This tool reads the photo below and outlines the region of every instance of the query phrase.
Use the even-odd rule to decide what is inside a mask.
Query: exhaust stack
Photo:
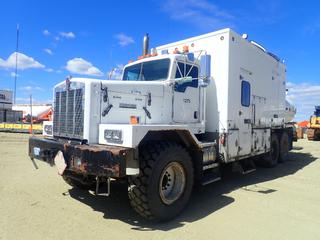
[[[149,37],[148,33],[146,33],[143,39],[143,51],[142,55],[145,56],[148,54],[149,48]]]

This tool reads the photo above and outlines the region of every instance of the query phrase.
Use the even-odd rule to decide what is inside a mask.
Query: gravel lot
[[[143,239],[234,239],[291,239],[302,239],[311,240],[320,238],[320,142],[311,142],[303,139],[294,144],[294,149],[290,154],[290,159],[287,163],[281,164],[273,169],[260,169],[248,175],[230,174],[221,181],[204,187],[200,187],[194,190],[190,203],[183,213],[173,221],[162,224],[151,224],[138,217],[130,207],[127,196],[126,186],[122,184],[113,184],[111,197],[94,196],[88,192],[72,189],[57,175],[55,168],[37,161],[38,170],[34,166],[27,155],[28,135],[24,134],[0,133],[0,239]]]

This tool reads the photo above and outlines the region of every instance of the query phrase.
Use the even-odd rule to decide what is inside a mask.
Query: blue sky
[[[298,107],[297,120],[308,118],[312,111],[315,104],[320,105],[320,63],[319,59],[320,51],[320,16],[318,11],[320,7],[320,1],[297,1],[273,0],[261,2],[257,0],[239,1],[179,0],[149,1],[104,1],[100,0],[82,1],[37,1],[33,0],[25,1],[1,1],[0,16],[0,89],[12,89],[14,81],[14,59],[16,32],[16,24],[20,23],[20,31],[19,64],[17,88],[17,103],[23,103],[27,101],[28,96],[32,93],[36,102],[49,102],[52,98],[52,89],[53,85],[65,79],[66,75],[92,77],[104,79],[112,68],[126,63],[131,59],[136,59],[141,53],[141,39],[147,31],[151,37],[151,47],[213,31],[221,28],[230,27],[239,33],[247,33],[250,39],[262,44],[267,50],[272,52],[284,59],[287,65],[287,76],[289,91],[288,98]]]

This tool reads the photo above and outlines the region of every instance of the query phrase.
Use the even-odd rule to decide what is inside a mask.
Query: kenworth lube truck
[[[285,124],[286,67],[281,60],[264,48],[229,29],[218,31],[157,47],[148,52],[148,35],[144,39],[143,55],[139,59],[126,65],[123,72],[122,81],[81,78],[69,78],[54,87],[54,114],[52,127],[44,126],[49,137],[43,138],[31,137],[29,141],[29,154],[32,159],[40,159],[56,165],[59,173],[67,183],[75,187],[94,190],[96,194],[108,195],[113,181],[127,180],[129,198],[133,209],[145,218],[163,221],[175,217],[186,206],[194,185],[198,182],[203,185],[220,180],[222,166],[230,165],[231,169],[246,173],[255,170],[255,162],[267,167],[272,167],[287,160],[289,151],[292,147],[292,129]],[[105,193],[100,189],[103,182],[106,187]]]

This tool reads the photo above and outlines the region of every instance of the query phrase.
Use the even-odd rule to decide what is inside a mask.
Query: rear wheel
[[[148,144],[141,149],[140,160],[140,168],[141,172],[139,176],[129,178],[129,186],[128,191],[130,202],[135,211],[145,218],[160,221],[165,221],[173,218],[179,214],[186,205],[191,195],[193,183],[193,168],[190,156],[184,148],[176,143],[164,142],[158,142],[156,143]]]
[[[275,167],[278,163],[280,151],[279,140],[276,134],[272,134],[271,137],[271,148],[269,153],[264,156],[260,163],[261,166],[270,168]]]
[[[320,140],[320,129],[308,129],[307,132],[307,136],[308,140],[316,141]]]
[[[283,132],[281,135],[280,142],[280,147],[279,162],[286,162],[288,160],[289,152],[289,137],[287,132]]]
[[[315,134],[316,136],[315,131],[315,129],[308,129],[307,132],[307,136],[308,140],[312,140],[311,141],[315,140]]]
[[[318,141],[320,140],[320,129],[318,129],[320,128],[316,129],[315,133],[316,137],[315,140]]]

